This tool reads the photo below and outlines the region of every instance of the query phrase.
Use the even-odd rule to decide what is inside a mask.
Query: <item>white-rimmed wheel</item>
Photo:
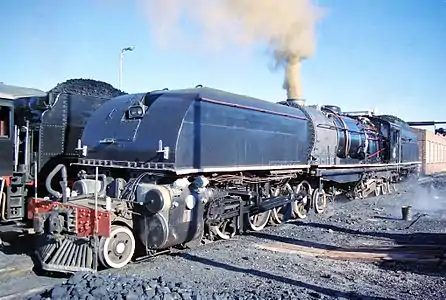
[[[226,240],[230,239],[234,237],[236,233],[236,228],[233,219],[225,219],[217,225],[211,226],[209,228],[210,232],[214,235],[224,240]]]
[[[388,194],[387,183],[385,182],[383,182],[381,186],[379,187],[381,187],[381,191],[383,195],[384,195]]]
[[[307,217],[307,208],[309,201],[310,196],[311,197],[312,193],[312,189],[310,184],[307,181],[303,181],[297,186],[296,190],[296,194],[297,196],[301,192],[305,194],[304,198],[298,201],[294,201],[292,204],[293,212],[295,218],[303,219]]]
[[[383,194],[390,194],[388,195],[392,194],[392,191],[390,187],[390,183],[387,181],[383,183],[382,188]]]
[[[396,182],[394,182],[390,184],[390,186],[394,192],[398,192],[398,188],[397,184],[399,183]]]
[[[295,216],[295,218],[301,219],[305,219],[307,216],[307,209],[304,203],[302,202],[298,202],[294,205],[293,210],[293,212]]]
[[[381,186],[378,184],[376,184],[376,186],[374,190],[374,195],[376,196],[380,196],[381,192]]]
[[[287,182],[283,187],[272,190],[271,194],[275,196],[281,195],[286,197],[292,201],[288,204],[278,207],[271,209],[271,217],[270,219],[274,225],[278,225],[290,220],[293,216],[293,211],[292,204],[295,197],[295,193],[291,186]]]
[[[271,210],[253,215],[248,214],[247,217],[247,221],[249,229],[255,231],[259,231],[263,229],[268,223],[271,214]]]
[[[135,240],[132,231],[128,227],[116,225],[112,225],[109,237],[105,238],[103,237],[100,239],[98,257],[99,261],[104,267],[117,269],[126,266],[131,260],[134,254],[135,250]]]
[[[327,202],[326,199],[326,194],[324,190],[320,191],[318,190],[320,189],[316,188],[313,193],[313,197],[312,198],[314,206],[315,212],[319,214],[322,214],[325,210]]]

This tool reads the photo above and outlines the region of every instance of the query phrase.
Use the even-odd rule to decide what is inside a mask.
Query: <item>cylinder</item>
[[[406,206],[402,206],[402,219],[406,221],[411,221],[412,219],[412,206],[410,205]]]

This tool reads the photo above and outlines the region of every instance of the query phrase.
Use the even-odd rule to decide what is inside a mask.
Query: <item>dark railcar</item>
[[[15,86],[7,85],[0,83],[0,161],[0,176],[9,176],[13,173],[14,157],[14,139],[15,135],[14,122],[14,105],[18,100],[29,97],[44,97],[48,94],[40,90]]]
[[[13,157],[13,147],[14,143],[13,136],[14,129],[13,124],[13,100],[8,96],[0,92],[0,177],[5,176],[12,174],[13,164],[12,165]]]
[[[419,161],[419,153],[418,138],[416,134],[412,129],[406,122],[395,116],[389,115],[381,115],[376,117],[389,125],[389,131],[387,137],[390,143],[391,147],[389,154],[391,162],[397,162],[406,163]]]
[[[310,150],[309,138],[311,130],[308,119],[301,110],[257,99],[208,88],[191,89],[171,91],[158,91],[150,93],[120,96],[111,100],[96,110],[86,125],[82,140],[83,145],[88,147],[88,156],[83,162],[105,161],[116,166],[130,166],[135,163],[142,164],[162,162],[164,167],[180,174],[200,172],[226,172],[248,170],[266,170],[307,166]]]
[[[70,163],[75,162],[77,158],[75,150],[78,140],[81,136],[84,124],[94,110],[110,98],[104,94],[108,91],[117,92],[113,88],[99,82],[80,79],[68,81],[59,85],[54,89],[47,93],[38,90],[0,85],[0,94],[9,96],[9,102],[2,99],[0,114],[2,124],[9,122],[8,130],[2,125],[1,131],[0,144],[1,155],[0,160],[1,174],[4,178],[1,183],[4,195],[0,202],[0,208],[3,212],[0,221],[24,220],[25,214],[26,199],[29,195],[42,192],[46,194],[48,192],[44,182],[57,165],[61,164],[68,167]],[[68,168],[68,178],[74,178],[78,171],[74,168]],[[96,83],[96,91],[92,87],[92,83]],[[52,180],[60,181],[58,176]],[[90,86],[85,89],[85,83]],[[64,89],[70,91],[64,93]]]
[[[9,165],[9,172],[4,175],[11,179],[5,188],[6,196],[6,204],[4,220],[20,220],[25,217],[26,198],[30,193],[34,193],[36,183],[38,194],[48,192],[45,186],[45,180],[56,165],[63,164],[68,167],[70,163],[76,161],[75,150],[77,141],[81,136],[83,125],[90,116],[91,112],[108,99],[103,98],[64,94],[49,94],[44,97],[30,97],[17,99],[14,103],[15,126],[20,129],[15,137],[18,142],[14,143],[16,150],[11,143],[6,153],[16,154],[14,159],[8,158],[2,160]],[[73,178],[77,175],[76,168],[68,168],[68,178]],[[57,182],[61,180],[58,175],[52,179]]]

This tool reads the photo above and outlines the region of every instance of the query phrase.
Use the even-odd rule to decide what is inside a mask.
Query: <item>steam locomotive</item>
[[[28,218],[32,220],[36,238],[36,254],[42,268],[48,271],[69,272],[97,270],[99,264],[106,268],[122,268],[134,258],[152,257],[175,247],[189,248],[198,246],[205,240],[228,239],[247,230],[259,231],[269,224],[280,224],[292,218],[305,218],[309,212],[323,213],[328,200],[339,194],[344,194],[351,198],[364,198],[371,194],[389,193],[395,190],[397,183],[412,174],[416,175],[419,169],[417,136],[405,122],[394,116],[362,113],[344,113],[336,106],[306,106],[293,99],[275,103],[205,87],[198,86],[191,89],[154,91],[146,93],[125,94],[114,97],[96,107],[86,121],[76,147],[78,159],[69,166],[59,164],[49,177],[72,168],[78,171],[78,178],[70,185],[64,179],[60,188],[48,186],[51,196],[43,198],[33,197],[28,203]]]

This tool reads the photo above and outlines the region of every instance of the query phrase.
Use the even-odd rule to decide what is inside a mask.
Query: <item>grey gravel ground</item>
[[[446,245],[446,190],[428,194],[427,190],[405,184],[400,186],[398,195],[351,201],[339,201],[330,204],[327,213],[323,215],[310,215],[307,219],[269,228],[257,233],[237,237],[230,241],[219,242],[188,251],[163,255],[151,261],[130,265],[120,270],[102,271],[102,277],[108,274],[140,277],[147,281],[162,276],[162,284],[173,286],[177,283],[184,285],[184,289],[196,290],[197,299],[250,299],[245,297],[251,295],[251,299],[446,299],[445,268],[418,263],[384,263],[337,260],[301,253],[283,253],[262,249],[258,245],[271,245],[278,242],[325,249],[331,246],[349,247],[382,245],[423,244]],[[43,285],[61,283],[65,280],[45,277],[38,277],[28,270],[17,274],[0,271],[0,296]],[[0,251],[0,269],[22,265],[30,265],[30,259],[25,255],[4,254]],[[428,214],[418,219],[409,229],[410,222],[401,220],[401,205],[412,204],[415,221],[419,213]],[[157,299],[185,299],[161,296]]]

